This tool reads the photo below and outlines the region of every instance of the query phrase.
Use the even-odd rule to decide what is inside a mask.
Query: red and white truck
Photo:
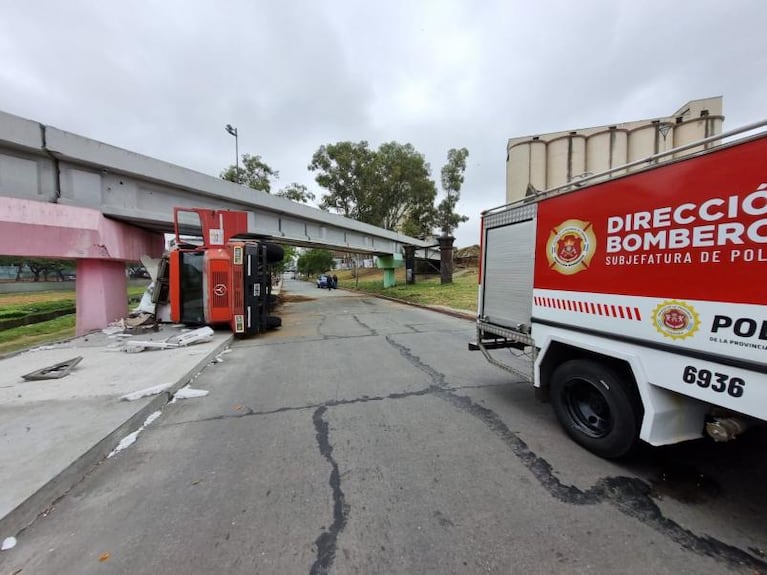
[[[282,247],[247,231],[247,212],[177,207],[174,211],[175,245],[160,261],[156,275],[158,284],[152,292],[152,303],[169,306],[168,320],[193,325],[228,326],[235,335],[242,336],[257,334],[281,325],[280,317],[271,315],[275,302],[271,293],[272,281],[272,265],[282,260],[284,253]]]
[[[540,397],[551,402],[558,419],[573,440],[600,456],[611,458],[627,454],[639,440],[657,446],[710,435],[717,440],[731,439],[750,424],[767,421],[767,134],[747,135],[731,142],[724,139],[766,125],[767,121],[648,158],[646,167],[626,172],[639,161],[483,213],[477,340],[469,348],[481,350],[493,364],[519,374],[519,363],[499,359],[499,348],[515,348],[533,357],[532,381]],[[715,146],[681,158],[659,162],[702,144]]]

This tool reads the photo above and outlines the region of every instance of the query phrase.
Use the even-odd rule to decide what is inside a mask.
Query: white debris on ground
[[[173,386],[173,383],[165,383],[132,392],[121,396],[120,399],[124,401],[134,401],[142,398],[160,394],[166,391]]]
[[[108,454],[107,458],[110,458],[120,452],[132,445],[136,440],[139,433],[142,429],[137,430],[122,438],[116,447]]]
[[[57,344],[53,344],[51,345],[45,345],[29,349],[26,353],[30,353],[42,351],[61,349],[61,346]]]
[[[212,340],[215,332],[209,327],[205,326],[197,329],[173,336],[163,341],[139,340],[132,340],[124,342],[124,350],[129,353],[135,353],[143,351],[146,349],[173,349],[199,343],[206,343]]]
[[[213,361],[213,363],[223,363],[223,360],[224,361],[222,356],[233,351],[229,348],[228,348],[218,353],[220,354],[217,354]]]
[[[126,436],[125,436],[111,452],[107,455],[107,459],[112,457],[121,451],[127,448],[135,442],[139,434],[143,430],[160,416],[162,412],[159,409],[148,416],[140,428]]]
[[[158,418],[159,418],[162,413],[159,409],[148,416],[144,423],[142,427],[145,428],[148,426]]]
[[[187,399],[201,397],[208,395],[209,391],[205,390],[190,388],[188,385],[178,390],[174,396],[174,400],[177,399]]]
[[[114,325],[109,325],[109,326],[101,330],[104,334],[109,336],[118,334],[124,332],[124,326]]]
[[[3,540],[1,547],[0,545],[0,550],[3,551],[9,550],[15,547],[17,543],[17,539],[14,537],[8,537]]]

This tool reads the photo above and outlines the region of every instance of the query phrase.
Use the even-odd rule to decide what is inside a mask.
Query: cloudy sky
[[[479,212],[504,202],[506,140],[511,137],[669,115],[690,99],[723,95],[727,129],[767,117],[767,50],[764,43],[767,3],[763,0],[525,0],[390,0],[383,2],[344,0],[129,0],[0,0],[0,109],[215,176],[234,160],[234,140],[223,128],[228,122],[239,128],[241,153],[258,154],[280,173],[277,189],[296,181],[321,194],[306,166],[319,145],[345,140],[367,140],[373,147],[387,141],[410,142],[428,159],[437,182],[449,148],[466,146],[470,152],[459,211],[471,219],[456,232],[458,247],[478,243]]]

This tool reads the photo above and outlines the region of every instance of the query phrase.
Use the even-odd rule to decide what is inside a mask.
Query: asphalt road
[[[261,337],[236,342],[222,363],[207,368],[193,384],[210,395],[169,404],[129,449],[104,462],[21,535],[17,547],[0,555],[0,573],[5,574],[390,573],[767,573],[766,435],[759,431],[725,446],[702,441],[660,449],[644,448],[629,462],[615,463],[598,459],[570,442],[559,429],[548,405],[535,402],[531,386],[516,381],[465,347],[473,335],[473,323],[425,310],[342,291],[318,290],[310,284],[288,281],[285,290],[295,299],[282,307],[283,328]]]

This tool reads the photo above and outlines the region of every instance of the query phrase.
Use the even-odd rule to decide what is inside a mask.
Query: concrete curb
[[[154,397],[129,418],[74,461],[3,518],[0,518],[0,533],[4,537],[11,534],[17,535],[22,532],[95,469],[116,446],[122,438],[140,428],[150,414],[163,408],[177,391],[197,376],[218,355],[231,344],[234,336],[230,335],[209,352],[180,378],[165,392]]]

